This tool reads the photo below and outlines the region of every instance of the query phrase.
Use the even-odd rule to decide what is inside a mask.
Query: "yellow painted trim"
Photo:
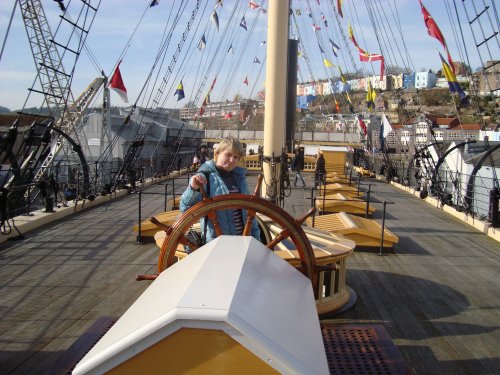
[[[279,374],[273,368],[224,332],[219,330],[183,328],[114,368],[108,374],[118,375],[143,374],[235,374],[239,373],[258,374]]]

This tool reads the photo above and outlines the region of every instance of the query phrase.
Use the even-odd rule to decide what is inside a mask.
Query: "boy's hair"
[[[236,138],[232,137],[229,136],[222,139],[222,140],[218,145],[215,151],[214,156],[217,157],[219,153],[227,149],[231,149],[233,153],[235,153],[242,157],[244,156],[244,150],[242,144]]]

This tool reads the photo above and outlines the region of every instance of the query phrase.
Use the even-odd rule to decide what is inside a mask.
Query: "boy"
[[[199,190],[199,185],[205,185],[204,188],[209,196],[213,197],[224,194],[238,193],[249,194],[249,189],[245,177],[246,169],[238,166],[240,159],[244,154],[243,148],[240,142],[236,139],[232,137],[227,137],[220,142],[214,154],[214,159],[207,161],[201,165],[197,172],[190,180],[188,187],[181,197],[180,202],[180,209],[182,213],[192,206],[202,200],[202,196]],[[241,235],[246,221],[246,210],[239,209],[217,210],[217,219],[223,234],[228,235]],[[202,234],[208,242],[216,237],[212,223],[208,219],[208,225],[205,226],[205,218],[201,218],[200,223]],[[251,228],[251,235],[260,241],[260,231],[254,218]]]

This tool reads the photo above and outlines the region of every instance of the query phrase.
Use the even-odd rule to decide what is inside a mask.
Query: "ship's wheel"
[[[254,194],[230,194],[209,198],[201,187],[203,197],[202,201],[196,204],[183,213],[172,226],[166,226],[153,217],[151,221],[165,230],[166,234],[159,254],[157,275],[137,275],[137,280],[154,279],[160,273],[175,263],[175,254],[179,245],[187,245],[193,252],[200,246],[189,240],[186,234],[192,226],[204,217],[211,221],[217,236],[223,235],[217,220],[217,211],[237,208],[247,210],[247,218],[243,232],[243,236],[250,236],[251,221],[257,214],[261,214],[272,220],[282,229],[280,233],[265,244],[271,251],[282,241],[289,238],[293,243],[300,257],[299,271],[309,278],[315,287],[317,280],[317,273],[314,253],[311,245],[301,225],[314,211],[314,207],[303,217],[296,219],[280,207],[260,197],[258,193],[262,179],[260,175]]]

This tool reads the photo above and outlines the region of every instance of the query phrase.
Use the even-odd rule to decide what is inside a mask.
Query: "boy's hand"
[[[194,175],[190,180],[190,187],[194,190],[198,191],[200,186],[203,186],[207,181],[204,175]]]

